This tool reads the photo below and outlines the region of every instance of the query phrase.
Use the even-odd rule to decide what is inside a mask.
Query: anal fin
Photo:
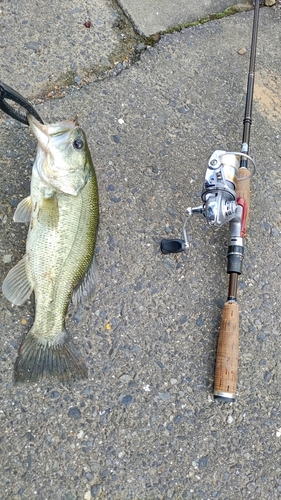
[[[75,306],[82,302],[84,298],[90,296],[94,291],[96,287],[98,279],[98,273],[96,257],[94,255],[92,261],[88,269],[85,273],[83,277],[77,285],[73,292],[72,301]]]
[[[24,198],[17,206],[16,210],[14,214],[13,219],[15,222],[28,223],[30,222],[31,218],[32,209],[32,205],[31,196],[27,196],[29,197]]]
[[[6,298],[11,302],[16,305],[22,305],[30,296],[33,290],[32,286],[28,279],[26,271],[26,256],[24,256],[9,272],[3,282],[2,287],[2,291]]]

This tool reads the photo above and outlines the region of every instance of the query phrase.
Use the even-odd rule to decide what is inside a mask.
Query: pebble
[[[75,76],[74,79],[75,83],[79,85],[82,81],[82,78],[78,77],[80,76]]]
[[[260,343],[264,342],[265,338],[265,337],[262,333],[258,333],[257,336],[258,343],[259,341]]]
[[[264,227],[266,231],[269,231],[270,229],[270,224],[268,222],[264,222]]]
[[[55,399],[59,397],[60,395],[58,391],[52,391],[50,394],[51,399]]]
[[[169,207],[167,207],[167,211],[171,216],[176,217],[178,216],[178,214],[173,208]]]
[[[91,500],[91,491],[90,490],[86,492],[84,496],[84,500]]]
[[[91,494],[93,498],[98,498],[99,494],[100,486],[100,484],[96,484],[91,487]]]
[[[29,440],[27,441],[34,442],[34,436],[30,433],[32,432],[27,432],[26,434],[26,438]]]
[[[176,424],[180,423],[183,419],[184,417],[181,415],[177,415],[174,420],[175,425]]]
[[[123,375],[118,379],[121,380],[122,382],[129,383],[132,377],[130,375],[126,374]]]
[[[81,412],[78,407],[70,407],[68,411],[68,415],[70,418],[79,419],[81,418]]]
[[[103,479],[107,477],[110,473],[110,470],[108,469],[106,469],[101,472],[101,476]]]
[[[13,197],[10,201],[11,208],[12,207],[16,207],[18,205],[19,201],[18,199],[14,198]]]
[[[138,281],[135,286],[134,289],[136,291],[138,291],[142,290],[143,286],[141,282]]]
[[[206,456],[204,456],[199,459],[199,463],[198,464],[199,468],[203,468],[207,466],[208,461],[208,457]]]
[[[160,394],[159,392],[159,398],[163,401],[168,401],[170,398],[169,394],[165,392],[161,392]]]
[[[114,70],[114,74],[117,75],[123,70],[123,64],[119,62],[115,67]]]
[[[202,315],[200,315],[198,319],[196,321],[196,325],[199,327],[203,326],[204,322],[203,317],[202,319]]]
[[[188,500],[192,498],[193,493],[187,490],[185,490],[182,495],[182,497],[184,500]]]
[[[3,256],[3,261],[5,264],[10,263],[12,259],[12,255],[11,254],[7,254]]]
[[[40,43],[36,41],[30,41],[26,43],[25,42],[24,46],[27,50],[28,49],[36,51],[40,48]]]
[[[178,102],[174,99],[170,100],[168,105],[172,107],[176,107],[177,103]]]
[[[130,395],[127,395],[123,397],[121,401],[121,403],[125,405],[127,408],[130,405],[133,399],[134,398]]]
[[[180,323],[181,325],[185,323],[186,323],[187,319],[187,316],[185,315],[181,317],[183,318],[180,319]]]
[[[271,236],[275,238],[277,238],[279,235],[279,233],[277,229],[276,228],[272,228],[271,232]]]
[[[134,44],[134,49],[136,53],[139,53],[145,50],[146,49],[146,45],[143,43],[139,43],[135,45]]]
[[[99,463],[95,462],[91,465],[91,468],[92,472],[96,473],[99,472],[101,467]]]
[[[239,49],[238,52],[240,55],[244,55],[247,51],[248,50],[244,47],[243,47]]]

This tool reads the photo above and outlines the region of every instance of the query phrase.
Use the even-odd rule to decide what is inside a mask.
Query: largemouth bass
[[[87,377],[87,370],[65,328],[65,317],[71,297],[76,302],[93,290],[96,280],[96,270],[94,253],[98,222],[98,190],[96,177],[85,135],[75,119],[47,125],[39,123],[34,117],[28,116],[30,126],[38,141],[37,155],[32,172],[30,196],[19,203],[14,215],[14,221],[29,223],[25,257],[14,267],[10,270],[3,283],[2,289],[4,294],[13,304],[22,305],[34,290],[35,296],[35,318],[34,323],[21,345],[15,364],[14,377],[16,381],[35,381],[46,376],[55,376],[63,382]]]

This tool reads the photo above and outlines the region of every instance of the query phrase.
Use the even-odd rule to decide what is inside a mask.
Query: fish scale
[[[37,328],[41,337],[49,339],[51,335],[57,335],[59,324],[64,328],[64,318],[73,289],[82,277],[91,263],[92,257],[92,243],[95,238],[94,232],[96,207],[94,201],[95,183],[92,177],[85,187],[76,198],[61,194],[57,195],[57,201],[59,216],[59,222],[57,228],[52,228],[52,221],[50,221],[51,229],[41,224],[40,241],[37,241],[37,227],[39,223],[35,213],[33,229],[29,231],[28,243],[31,248],[38,244],[41,249],[40,255],[36,252],[30,252],[29,266],[31,277],[37,291],[36,296],[36,315],[33,329]],[[50,236],[54,240],[50,245]],[[80,248],[83,243],[85,248]],[[55,280],[52,284],[50,280]]]

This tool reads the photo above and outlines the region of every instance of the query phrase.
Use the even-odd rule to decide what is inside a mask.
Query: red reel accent
[[[247,203],[245,199],[241,197],[240,196],[237,200],[237,204],[241,206],[242,206],[243,211],[242,215],[241,228],[241,237],[244,238],[246,234],[246,224],[248,209]]]

